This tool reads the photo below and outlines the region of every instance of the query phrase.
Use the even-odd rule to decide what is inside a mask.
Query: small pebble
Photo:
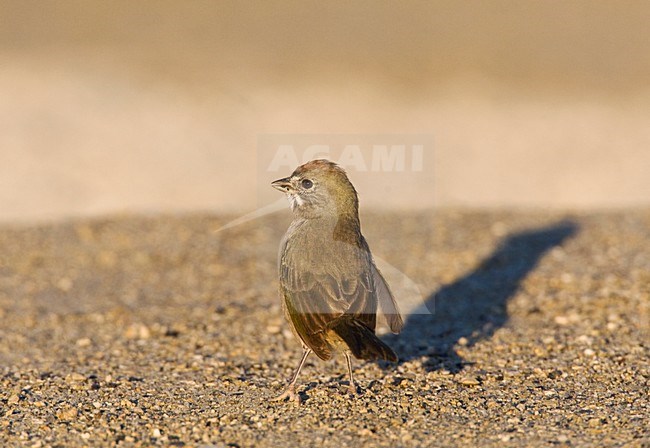
[[[467,386],[476,386],[481,384],[479,380],[475,378],[469,377],[464,377],[466,378],[461,378],[459,381],[460,384]]]
[[[91,339],[87,338],[81,338],[76,341],[76,345],[79,347],[86,347],[90,346],[92,342]]]
[[[66,406],[56,412],[56,415],[59,420],[66,421],[70,421],[75,419],[78,415],[78,410],[74,407],[70,406]]]

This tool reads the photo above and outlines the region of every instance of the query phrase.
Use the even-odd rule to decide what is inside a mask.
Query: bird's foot
[[[350,382],[348,388],[348,394],[355,396],[357,393],[357,387],[355,383],[354,382]]]
[[[272,401],[277,402],[283,401],[288,399],[298,405],[301,403],[300,395],[295,392],[295,384],[290,384],[285,390],[282,394],[272,399]]]

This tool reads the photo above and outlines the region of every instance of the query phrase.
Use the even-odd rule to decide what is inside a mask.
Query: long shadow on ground
[[[465,363],[453,348],[460,338],[465,338],[468,346],[490,336],[508,321],[507,302],[516,292],[521,282],[536,265],[544,253],[578,232],[578,225],[569,221],[562,221],[551,226],[525,231],[506,237],[499,247],[472,272],[450,284],[443,286],[427,298],[425,304],[431,314],[412,314],[408,316],[402,334],[386,336],[388,344],[396,348],[401,360],[405,361],[426,356],[424,365],[429,370],[445,369],[454,372],[460,371]]]

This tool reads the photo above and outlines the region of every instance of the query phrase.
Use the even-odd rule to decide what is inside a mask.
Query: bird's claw
[[[283,401],[287,399],[292,402],[294,402],[298,406],[301,402],[300,395],[295,392],[295,388],[293,384],[290,384],[282,394],[272,399],[273,402],[278,402]]]

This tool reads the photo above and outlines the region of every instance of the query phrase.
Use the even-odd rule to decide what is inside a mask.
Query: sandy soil
[[[0,443],[4,446],[324,446],[648,446],[650,405],[650,213],[646,211],[580,214],[444,211],[409,213],[365,213],[363,227],[374,253],[390,263],[423,291],[423,308],[403,303],[407,325],[401,335],[384,337],[402,359],[395,365],[355,362],[359,394],[349,398],[344,362],[309,361],[298,384],[304,404],[271,403],[298,361],[299,347],[282,320],[277,291],[275,257],[279,240],[290,219],[287,212],[214,233],[231,218],[211,215],[106,218],[36,226],[2,226],[0,232]]]

